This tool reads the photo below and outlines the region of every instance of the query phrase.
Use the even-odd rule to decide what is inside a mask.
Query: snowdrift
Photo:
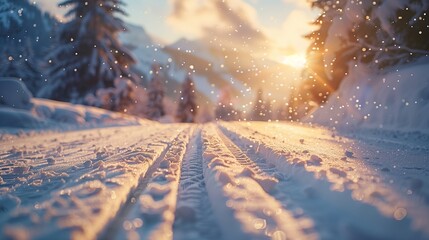
[[[337,92],[331,96],[327,103],[316,110],[306,120],[306,121],[340,129],[362,128],[371,129],[385,129],[389,130],[429,132],[429,77],[427,73],[429,66],[428,60],[426,59],[416,63],[403,66],[397,69],[384,74],[378,75],[373,74],[370,70],[362,66],[352,68],[350,74],[345,79]]]
[[[140,125],[148,121],[139,118],[124,114],[112,112],[92,107],[54,101],[50,100],[33,98],[31,94],[23,83],[12,78],[0,79],[0,129],[20,128],[21,129],[71,129],[93,127]]]

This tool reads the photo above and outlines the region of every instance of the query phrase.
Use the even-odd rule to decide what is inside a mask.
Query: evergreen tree
[[[21,49],[17,48],[6,49],[0,61],[0,77],[10,77],[17,78],[25,83],[27,87],[32,93],[36,92],[40,85],[42,81],[41,74],[39,70],[40,68],[38,61],[34,59],[34,54],[28,41],[24,48]]]
[[[216,120],[230,121],[234,121],[242,119],[241,118],[241,112],[235,109],[232,102],[232,97],[229,89],[227,88],[223,88],[220,93],[219,96],[219,101],[217,106],[215,110],[215,114]]]
[[[179,100],[179,102],[176,116],[178,120],[178,121],[182,122],[189,123],[195,122],[195,118],[197,111],[196,99],[194,83],[192,79],[188,76],[182,85],[182,89],[181,96]]]
[[[84,99],[98,94],[96,90],[116,87],[114,83],[116,78],[132,78],[130,67],[135,61],[128,52],[119,42],[117,38],[118,33],[125,30],[123,21],[116,16],[119,14],[126,15],[122,8],[123,2],[120,0],[66,0],[59,4],[60,7],[71,6],[70,10],[65,17],[73,17],[70,21],[64,24],[59,31],[58,48],[49,57],[51,64],[49,73],[52,84],[44,90],[41,94],[52,99],[86,104],[90,103]]]
[[[397,65],[411,62],[421,57],[429,55],[429,32],[427,28],[429,21],[427,14],[429,10],[429,3],[425,0],[397,0],[393,5],[391,0],[362,1],[342,0],[335,1],[325,0],[311,0],[313,7],[323,11],[314,23],[318,28],[307,36],[311,42],[307,55],[307,67],[303,72],[304,83],[291,95],[289,103],[292,119],[299,118],[309,113],[312,108],[326,102],[331,93],[337,90],[344,78],[348,75],[350,66],[363,64],[377,71],[387,69]]]
[[[0,0],[0,76],[5,77],[15,77],[21,79],[35,96],[40,89],[44,82],[44,67],[43,63],[47,54],[52,47],[53,40],[53,29],[58,22],[48,14],[41,11],[33,1],[25,0],[16,1],[10,0]]]
[[[160,67],[155,64],[152,68],[152,72],[153,76],[148,88],[148,93],[147,91],[148,98],[146,108],[146,117],[153,120],[157,120],[165,115],[164,104],[163,106],[164,90],[164,83],[163,85],[164,78],[161,71]]]
[[[0,0],[0,25],[1,33],[0,31],[1,35],[8,34],[9,30],[14,29],[16,29],[20,25],[22,21],[20,17],[21,13],[21,10],[14,3],[14,1],[6,0]]]
[[[267,98],[264,103],[265,109],[264,108],[265,112],[265,119],[264,119],[265,121],[272,120],[273,120],[274,115],[273,112],[272,100],[269,98]]]
[[[249,118],[253,121],[264,121],[268,120],[268,108],[267,104],[264,100],[263,97],[263,93],[262,89],[260,89],[257,91],[256,98],[254,103],[254,107],[251,113],[251,118]]]
[[[215,110],[215,112],[216,120],[231,121],[237,121],[241,119],[242,115],[242,113],[234,108],[231,103],[229,104],[224,104],[219,102]]]

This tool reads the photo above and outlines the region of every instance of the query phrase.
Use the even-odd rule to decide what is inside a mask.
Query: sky
[[[186,38],[192,40],[197,39],[222,38],[233,44],[245,47],[254,46],[264,46],[264,51],[269,51],[270,57],[282,61],[288,61],[288,57],[293,62],[297,62],[296,56],[303,56],[309,43],[303,36],[312,30],[311,22],[316,18],[317,12],[311,9],[305,0],[173,0],[125,0],[125,11],[129,14],[124,20],[142,26],[150,35],[166,44],[172,43],[181,38]],[[43,8],[60,17],[64,11],[56,7],[58,1],[48,0],[32,0]],[[245,46],[242,41],[246,42]]]

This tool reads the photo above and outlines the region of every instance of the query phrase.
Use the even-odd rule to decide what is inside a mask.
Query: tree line
[[[125,16],[124,2],[120,0],[65,0],[59,3],[59,7],[69,7],[68,11],[64,17],[68,20],[64,23],[59,23],[26,0],[22,1],[0,0],[0,24],[2,28],[0,40],[3,44],[0,48],[0,75],[4,77],[16,77],[23,81],[36,96],[56,100],[99,107],[114,111],[126,112],[136,104],[144,104],[143,113],[138,113],[150,119],[157,120],[165,115],[163,100],[162,80],[160,76],[159,67],[154,66],[152,70],[153,77],[149,84],[146,92],[141,91],[138,77],[132,70],[135,60],[129,51],[118,41],[118,34],[126,30],[125,25],[120,16]],[[194,122],[197,108],[196,103],[194,83],[188,76],[184,81],[177,109],[176,120],[182,122]],[[138,102],[138,95],[147,94],[146,102]],[[40,46],[32,42],[40,42]]]

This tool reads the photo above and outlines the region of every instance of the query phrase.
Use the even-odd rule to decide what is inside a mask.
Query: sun
[[[291,67],[299,69],[303,68],[306,64],[306,58],[305,54],[294,54],[292,55],[283,56],[280,62]]]

